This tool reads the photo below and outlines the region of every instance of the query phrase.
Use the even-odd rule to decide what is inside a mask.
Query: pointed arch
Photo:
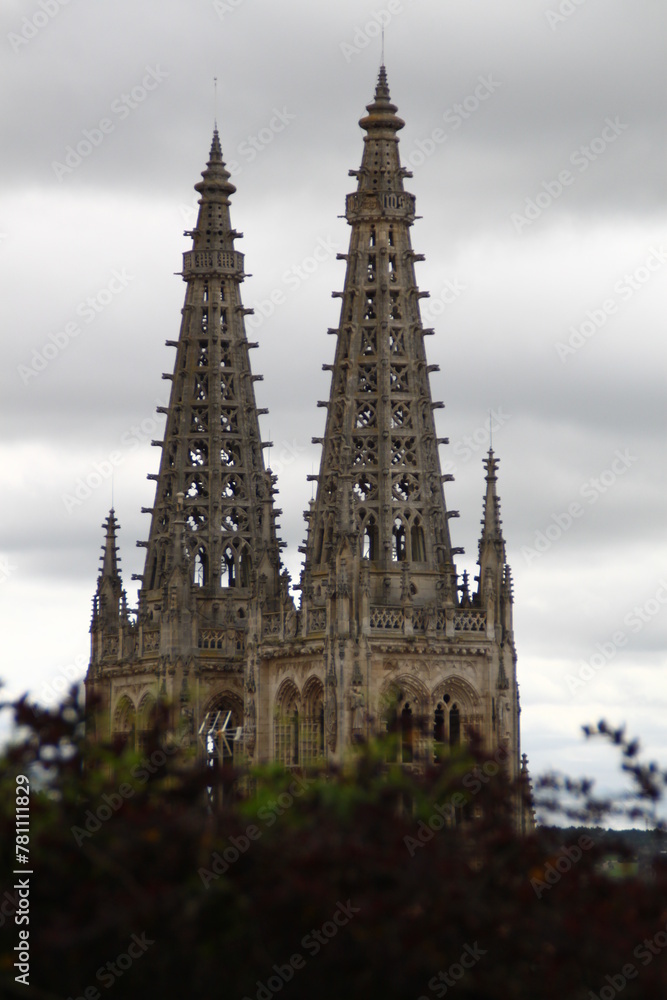
[[[412,675],[403,674],[387,682],[381,691],[381,713],[384,731],[389,734],[388,759],[404,763],[416,763],[426,758],[430,735],[425,729],[430,707],[430,697],[427,689],[421,681]]]
[[[206,748],[205,753],[207,765],[212,766],[229,763],[237,763],[242,755],[242,741],[235,738],[243,725],[243,699],[235,692],[223,689],[210,696],[203,717]]]
[[[392,531],[392,548],[391,555],[392,561],[396,562],[405,561],[407,554],[407,550],[406,539],[407,535],[405,522],[401,516],[397,515],[394,520]]]
[[[290,678],[286,678],[280,686],[276,696],[274,719],[274,759],[286,766],[293,766],[299,764],[300,748],[301,695],[294,681]]]
[[[432,706],[434,753],[436,763],[440,760],[447,747],[454,747],[466,742],[472,718],[479,711],[480,695],[464,678],[453,675],[438,684],[433,693],[431,702]]]
[[[135,749],[137,713],[135,704],[125,692],[120,697],[116,705],[113,715],[112,738],[114,742],[131,749]]]
[[[324,687],[322,682],[319,678],[311,676],[304,686],[302,698],[303,711],[302,716],[301,749],[301,761],[306,764],[314,762],[324,757]]]
[[[138,728],[138,742],[140,747],[144,747],[149,742],[150,734],[154,730],[157,718],[157,704],[154,695],[150,692],[145,692],[140,700],[137,712]]]
[[[205,546],[201,545],[196,549],[193,564],[193,585],[196,587],[203,587],[207,585],[208,581],[208,558]]]

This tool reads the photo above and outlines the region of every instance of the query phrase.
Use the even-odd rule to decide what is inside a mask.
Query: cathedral
[[[398,132],[405,126],[391,101],[384,65],[362,120],[363,152],[354,192],[347,196],[345,215],[351,231],[343,292],[334,293],[341,305],[331,373],[324,434],[315,494],[307,509],[302,578],[294,589],[281,563],[275,500],[277,478],[265,464],[251,361],[241,292],[245,265],[230,218],[231,183],[215,128],[207,167],[196,185],[200,207],[181,273],[186,286],[179,339],[166,341],[175,353],[168,407],[158,472],[148,537],[136,611],[128,607],[119,569],[115,510],[106,518],[101,572],[93,601],[91,656],[85,689],[99,704],[91,725],[94,738],[141,746],[160,700],[168,707],[172,732],[195,753],[252,762],[278,761],[290,767],[344,760],[353,746],[390,729],[396,735],[390,755],[417,767],[479,733],[488,749],[504,748],[511,778],[526,769],[521,757],[511,574],[506,558],[497,491],[498,461],[490,449],[485,464],[478,574],[473,585],[456,568],[449,523],[459,512],[447,509],[440,463],[438,435],[430,386],[424,338],[435,331],[422,327],[415,263],[423,259],[410,245],[416,198],[403,188],[411,173],[400,165]]]

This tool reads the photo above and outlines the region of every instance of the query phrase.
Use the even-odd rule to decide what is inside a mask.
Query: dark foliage
[[[0,994],[45,999],[107,996],[200,1000],[284,997],[341,1000],[454,996],[510,1000],[609,998],[622,989],[624,1000],[667,996],[667,868],[657,859],[648,875],[609,879],[600,861],[621,844],[589,841],[581,831],[540,830],[526,838],[516,834],[508,804],[525,789],[512,789],[479,747],[448,758],[421,778],[386,765],[377,748],[363,747],[349,767],[317,776],[267,770],[251,776],[219,771],[211,778],[158,737],[138,755],[87,746],[75,696],[54,713],[20,702],[13,707],[21,736],[5,754],[0,782],[1,846],[4,880],[0,888]],[[20,773],[30,778],[30,924],[15,924],[17,863],[14,826],[16,777]],[[616,744],[650,811],[661,791],[665,775],[636,764],[636,747],[602,725],[600,732]],[[578,815],[600,816],[600,803],[585,811],[592,789],[554,779],[547,783],[552,799],[565,792]],[[30,985],[15,982],[15,950],[20,928],[29,929]],[[215,813],[206,807],[210,781],[223,806]],[[459,823],[446,823],[456,805]]]

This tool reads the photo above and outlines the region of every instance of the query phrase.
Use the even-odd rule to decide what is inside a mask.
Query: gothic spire
[[[504,563],[504,541],[502,533],[500,514],[500,501],[497,494],[497,471],[499,460],[495,458],[493,450],[489,448],[487,458],[484,459],[486,487],[484,502],[482,524],[483,528],[480,543],[480,557],[483,549],[491,545],[496,548]]]
[[[419,306],[420,293],[416,284],[414,262],[423,259],[412,251],[409,229],[415,218],[415,196],[404,191],[403,179],[412,175],[400,166],[397,132],[404,126],[390,97],[385,67],[381,66],[373,100],[359,124],[366,133],[360,170],[349,172],[357,178],[357,191],[346,198],[346,216],[351,231],[344,290],[334,295],[342,300],[336,347],[332,378],[329,400],[318,404],[328,409],[324,438],[314,440],[323,445],[316,500],[311,508],[304,574],[305,584],[331,566],[344,531],[339,513],[348,487],[352,498],[359,553],[370,561],[375,592],[390,601],[400,594],[401,562],[409,562],[412,578],[422,577],[422,585],[415,586],[421,602],[435,597],[456,600],[456,582],[447,520],[458,512],[447,512],[442,487],[441,475],[438,446],[433,411],[440,404],[432,402],[428,375],[438,367],[426,365],[424,335]]]
[[[102,550],[103,554],[101,558],[102,566],[100,576],[101,579],[108,579],[120,582],[120,575],[118,565],[120,558],[118,555],[118,547],[116,544],[116,532],[119,527],[115,514],[114,508],[112,507],[102,527],[105,529],[105,540]]]
[[[174,537],[182,532],[193,584],[210,599],[224,591],[249,598],[259,571],[266,577],[267,595],[277,594],[280,564],[273,500],[273,479],[264,464],[258,417],[253,382],[262,377],[252,375],[248,352],[259,345],[247,341],[243,317],[252,310],[244,310],[239,289],[245,276],[243,255],[234,249],[234,241],[242,236],[231,227],[229,205],[235,188],[225,168],[217,127],[213,134],[208,164],[195,188],[200,195],[197,225],[190,233],[193,249],[184,253],[182,275],[187,287],[179,340],[166,342],[177,350],[173,373],[163,375],[172,385],[163,440],[152,443],[163,448],[157,482],[156,495],[148,543],[142,590],[144,598],[166,583],[169,572],[181,558],[182,546]]]

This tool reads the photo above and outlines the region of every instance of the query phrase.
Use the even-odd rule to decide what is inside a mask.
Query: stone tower
[[[403,186],[411,174],[400,166],[398,132],[403,128],[381,67],[373,101],[359,124],[366,135],[356,191],[347,197],[346,217],[351,230],[343,291],[334,358],[329,399],[318,404],[327,410],[316,496],[309,506],[299,609],[294,606],[280,562],[273,503],[274,477],[264,466],[250,364],[240,294],[243,266],[229,218],[230,183],[215,131],[208,166],[199,185],[200,209],[192,250],[184,254],[185,306],[176,359],[166,426],[151,525],[136,618],[127,610],[116,562],[116,522],[113,510],[107,519],[103,567],[94,601],[89,689],[102,696],[97,733],[140,740],[157,698],[164,698],[185,740],[208,733],[215,744],[222,714],[239,737],[223,749],[255,761],[278,760],[289,766],[343,759],[353,745],[387,729],[397,734],[391,753],[406,765],[432,761],[477,730],[489,748],[504,746],[511,777],[520,774],[519,709],[512,617],[512,587],[499,514],[496,457],[488,452],[477,586],[471,594],[466,574],[459,582],[448,522],[459,514],[446,508],[440,462],[434,412],[425,347],[418,289],[410,235],[416,200]]]

